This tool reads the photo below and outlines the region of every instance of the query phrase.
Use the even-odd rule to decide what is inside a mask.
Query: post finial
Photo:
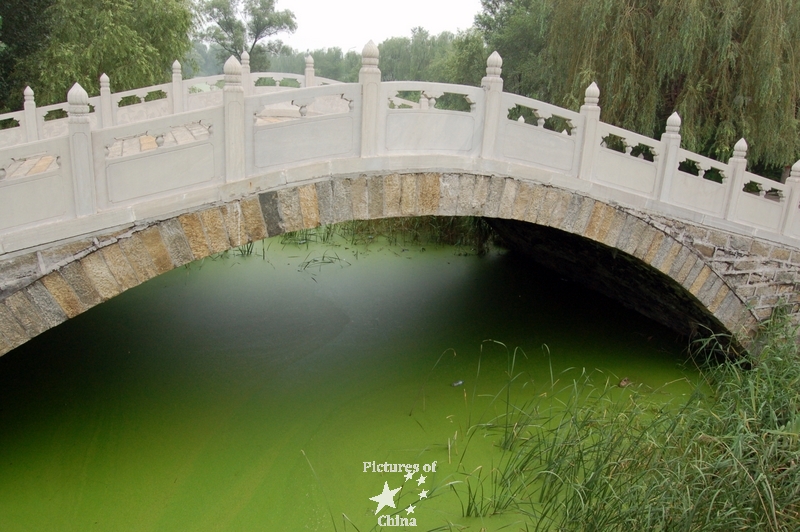
[[[173,62],[172,67],[172,72],[174,76],[176,74],[180,75],[182,67],[179,61],[177,59]]]
[[[99,78],[101,90],[103,88],[109,88],[110,86],[110,80],[108,76],[104,73]]]
[[[314,66],[314,61],[313,57],[310,54],[305,57],[305,62],[306,68],[310,68]]]
[[[735,143],[733,153],[733,157],[745,158],[747,153],[748,145],[744,138],[739,138],[741,139]]]
[[[26,87],[23,92],[24,96],[24,101],[28,102],[29,101],[33,101],[34,99],[34,92],[31,88],[30,86],[26,86]]]
[[[584,101],[585,105],[591,105],[596,106],[599,101],[600,92],[599,88],[594,80],[587,88],[585,91],[585,99]]]
[[[67,95],[69,122],[74,123],[79,123],[88,122],[89,106],[89,101],[87,93],[80,84],[76,82],[69,91]]]
[[[503,62],[501,57],[497,51],[495,51],[488,57],[487,62],[486,75],[489,77],[500,77],[502,70],[502,64]]]
[[[379,49],[371,39],[364,47],[362,51],[362,66],[377,66],[379,59]]]
[[[235,56],[231,55],[225,63],[224,62],[223,71],[226,76],[241,76],[241,65]]]
[[[674,111],[667,119],[666,127],[666,131],[670,133],[679,133],[682,121],[678,113]]]
[[[791,168],[790,178],[799,180],[800,182],[800,160],[797,160]]]

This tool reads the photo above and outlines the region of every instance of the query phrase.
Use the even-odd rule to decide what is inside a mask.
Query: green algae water
[[[377,241],[368,246],[329,245],[285,246],[271,238],[250,257],[231,253],[176,269],[123,294],[46,333],[0,359],[0,531],[123,531],[377,530],[519,530],[519,516],[464,517],[463,473],[498,462],[498,435],[478,428],[503,414],[506,386],[513,375],[515,399],[546,394],[554,380],[566,383],[588,372],[596,382],[613,384],[626,377],[658,405],[680,403],[690,394],[699,375],[684,364],[683,345],[670,331],[512,254],[497,250],[486,256],[463,255],[456,247],[391,246]]]

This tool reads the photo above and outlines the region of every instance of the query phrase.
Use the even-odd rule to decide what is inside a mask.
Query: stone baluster
[[[94,171],[94,165],[92,149],[88,93],[76,82],[67,94],[68,105],[68,124],[74,198],[76,214],[78,216],[84,216],[92,214],[96,211],[96,201]]]
[[[585,89],[585,97],[584,104],[580,109],[580,114],[584,116],[584,126],[582,136],[582,142],[580,160],[580,165],[578,175],[580,179],[590,180],[592,175],[592,171],[600,141],[597,137],[597,127],[599,123],[601,110],[598,104],[599,100],[600,90],[594,81]]]
[[[788,197],[786,200],[784,208],[785,210],[782,222],[782,234],[789,234],[794,224],[795,220],[798,215],[798,211],[800,202],[800,159],[792,166],[790,176],[786,179],[786,184],[788,188]]]
[[[225,181],[230,182],[240,180],[245,177],[245,159],[244,94],[241,80],[242,74],[241,63],[232,55],[226,62],[223,67],[225,84],[223,91],[223,98],[225,133]]]
[[[175,60],[172,65],[172,108],[173,114],[181,113],[185,111],[184,101],[185,102],[183,89],[182,68],[179,61]]]
[[[673,112],[667,120],[666,130],[661,137],[661,149],[663,154],[658,169],[655,186],[655,197],[661,201],[668,201],[670,195],[672,182],[679,164],[678,155],[681,143],[681,137],[680,133],[681,119],[677,112]]]
[[[746,156],[748,145],[743,137],[735,144],[733,155],[728,163],[730,174],[729,190],[725,199],[724,212],[724,218],[731,220],[735,211],[738,198],[742,191],[744,184],[744,175],[747,163]]]
[[[487,58],[486,76],[482,78],[481,83],[485,97],[485,118],[481,153],[481,157],[485,159],[493,159],[502,113],[501,107],[502,103],[503,81],[501,77],[502,67],[502,57],[495,51]]]
[[[101,128],[107,128],[113,126],[116,121],[113,107],[114,107],[111,96],[109,77],[104,73],[99,77],[100,85],[100,102]]]
[[[379,126],[378,122],[381,73],[378,66],[379,60],[379,51],[377,46],[370,40],[362,50],[362,64],[359,74],[359,82],[362,87],[362,119],[361,142],[361,157],[377,156]]]
[[[242,60],[241,65],[241,81],[243,89],[244,95],[247,96],[251,94],[253,90],[251,78],[250,59],[249,53],[247,51],[243,51],[241,55]]]
[[[39,131],[38,122],[36,114],[36,107],[33,90],[28,85],[24,90],[24,116],[26,140],[28,142],[39,140]]]
[[[310,54],[305,57],[304,87],[311,87],[316,86],[315,74],[314,65],[314,59]]]

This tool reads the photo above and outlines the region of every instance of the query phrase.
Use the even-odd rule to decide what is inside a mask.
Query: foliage
[[[0,111],[7,109],[17,109],[22,107],[24,83],[20,79],[19,66],[28,63],[31,55],[40,48],[46,41],[49,30],[46,18],[41,15],[55,0],[4,0],[0,5],[0,17],[3,21],[0,30],[0,39],[5,47],[0,50]]]
[[[69,88],[77,81],[90,93],[99,93],[99,76],[104,72],[110,77],[113,90],[117,91],[146,86],[166,81],[173,61],[184,57],[192,46],[188,36],[193,24],[193,17],[188,0],[57,0],[41,15],[45,20],[47,37],[43,46],[31,54],[24,62],[16,62],[15,74],[18,84],[32,86],[39,105],[63,101]]]
[[[681,115],[684,147],[723,160],[731,156],[733,144],[744,136],[750,145],[749,160],[762,165],[790,165],[800,156],[800,9],[796,0],[612,0],[482,0],[483,10],[475,19],[491,49],[496,49],[504,59],[505,89],[576,109],[581,105],[585,88],[594,80],[600,86],[603,120],[653,137],[664,131],[666,118],[675,110]]]
[[[220,47],[218,59],[223,62],[232,55],[241,61],[241,53],[246,50],[250,57],[251,71],[266,71],[269,67],[269,54],[279,51],[282,46],[281,41],[262,41],[282,32],[293,32],[297,27],[294,14],[290,10],[275,11],[276,0],[204,0],[198,0],[198,10],[207,25],[200,35],[203,39]]]
[[[411,29],[411,38],[403,37],[395,37],[387,39],[378,45],[380,56],[379,65],[384,81],[406,80],[425,81],[438,81],[442,79],[441,72],[445,60],[450,50],[454,35],[448,32],[443,32],[433,37],[424,29],[420,27]]]

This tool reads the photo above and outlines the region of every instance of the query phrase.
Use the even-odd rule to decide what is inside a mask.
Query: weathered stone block
[[[473,216],[478,214],[473,207],[472,200],[475,186],[476,176],[469,174],[461,174],[459,181],[459,193],[458,200],[457,215],[462,216]]]
[[[42,278],[41,281],[44,286],[61,308],[68,318],[73,318],[89,308],[83,303],[75,292],[62,276],[60,272],[55,271]]]
[[[384,213],[386,217],[397,217],[401,215],[402,181],[399,174],[391,174],[384,177],[383,189],[384,195]]]
[[[633,255],[636,249],[641,242],[644,231],[649,226],[638,218],[632,215],[628,214],[625,221],[620,234],[617,240],[617,248],[626,253]]]
[[[21,324],[16,320],[11,311],[5,304],[0,304],[0,335],[2,335],[11,346],[16,347],[27,341],[30,337],[25,331]]]
[[[281,209],[279,193],[275,191],[271,191],[259,195],[259,203],[265,226],[267,235],[272,236],[283,234],[285,231],[284,224],[284,220],[281,214]]]
[[[172,263],[176,266],[181,266],[197,259],[202,259],[210,254],[205,235],[199,217],[194,213],[181,215],[178,219],[165,220],[159,224],[162,239],[169,253]]]
[[[211,251],[206,240],[206,233],[203,229],[203,225],[198,215],[193,212],[188,214],[184,214],[178,217],[184,235],[189,243],[189,248],[194,259],[202,259],[210,255]]]
[[[730,288],[723,283],[719,288],[716,293],[711,300],[711,302],[708,307],[709,311],[713,314],[717,315],[716,314],[721,307],[724,300],[730,292]]]
[[[283,221],[283,227],[286,232],[291,232],[303,229],[303,220],[300,202],[299,191],[295,188],[283,189],[277,192],[278,203],[280,211],[280,217]],[[262,206],[262,212],[267,220],[270,216]],[[267,225],[267,232],[271,235],[269,222]]]
[[[158,270],[154,264],[152,259],[143,242],[138,234],[132,234],[129,238],[121,239],[118,243],[135,273],[139,282],[143,282],[158,275]]]
[[[4,260],[0,262],[0,294],[14,290],[22,284],[26,284],[40,275],[39,264],[38,258],[36,253],[29,253],[13,258]]]
[[[702,255],[709,258],[714,257],[715,251],[715,247],[705,244],[700,244],[696,243],[692,246]]]
[[[369,218],[369,204],[367,180],[365,176],[360,176],[351,180],[352,213],[353,219],[360,220],[365,220]]]
[[[719,248],[723,248],[728,247],[729,236],[725,233],[715,230],[709,230],[707,240],[712,246]]]
[[[749,252],[753,255],[763,258],[769,257],[772,249],[772,246],[767,243],[756,240],[752,240]]]
[[[562,224],[570,202],[572,194],[564,190],[554,188],[548,191],[545,201],[547,217],[542,219],[541,212],[537,223],[539,223],[553,227],[558,227]]]
[[[547,193],[545,188],[526,181],[523,181],[518,184],[511,214],[511,218],[517,220],[529,220],[531,209],[538,207],[533,204],[534,193],[541,188],[543,193]]]
[[[298,187],[298,191],[303,228],[313,228],[320,225],[320,217],[318,203],[317,189],[315,185],[311,184]]]
[[[789,249],[778,247],[777,246],[772,249],[770,253],[769,258],[776,260],[783,261],[789,261],[791,256],[791,252]]]
[[[237,200],[224,205],[219,208],[222,214],[227,232],[230,240],[230,247],[236,247],[242,245],[247,241],[247,236],[240,204]]]
[[[436,215],[439,209],[440,189],[440,180],[441,174],[435,173],[424,173],[419,176],[417,181],[418,193],[418,206],[417,210],[419,215]]]
[[[692,225],[687,225],[685,228],[685,232],[694,242],[701,241],[706,241],[707,237],[708,231],[704,228]]]
[[[381,218],[385,215],[383,210],[384,206],[383,179],[380,177],[373,177],[368,180],[368,197],[369,203],[368,212],[371,219]]]
[[[743,236],[735,235],[730,235],[730,247],[734,249],[745,253],[750,252],[750,249],[753,242],[753,238]]]
[[[537,184],[533,186],[532,194],[531,194],[527,211],[524,215],[524,219],[529,222],[544,225],[549,218],[551,207],[548,203],[548,196],[551,191],[551,187]]]
[[[219,253],[228,250],[231,246],[230,240],[228,236],[223,216],[219,208],[215,207],[199,212],[199,216],[206,234],[207,240],[212,254]]]
[[[478,216],[485,216],[485,209],[489,194],[489,176],[478,175],[475,178],[473,193],[471,203],[471,210]]]
[[[40,316],[44,319],[49,329],[66,321],[67,317],[62,308],[43,284],[39,280],[24,289],[29,299],[37,309]]]
[[[757,265],[756,261],[748,260],[740,260],[733,263],[733,269],[740,271],[750,271],[755,269]]]
[[[248,241],[256,241],[261,240],[269,236],[275,236],[283,233],[282,226],[276,234],[268,233],[261,205],[262,196],[265,202],[270,201],[277,207],[277,196],[270,196],[268,192],[267,194],[245,199],[240,202],[241,209]]]
[[[667,274],[671,271],[673,265],[676,260],[678,255],[684,248],[682,244],[670,238],[665,238],[666,246],[667,250],[662,259],[658,255],[654,264],[662,273]]]
[[[667,237],[660,230],[656,230],[656,234],[655,234],[647,251],[642,259],[645,262],[652,265],[664,240]]]
[[[499,216],[500,208],[505,186],[505,179],[500,177],[493,176],[489,178],[487,202],[484,208],[484,216],[491,218],[495,218]]]
[[[165,273],[173,269],[174,265],[171,258],[168,250],[166,247],[161,234],[157,226],[152,226],[138,233],[138,235],[148,254],[158,274]]]
[[[38,309],[28,297],[24,290],[15,293],[6,298],[5,304],[17,321],[23,328],[27,336],[31,338],[47,330],[50,326],[46,319],[40,315]]]
[[[713,271],[708,267],[704,265],[692,283],[688,288],[689,292],[697,298],[702,288],[711,275]]]
[[[351,186],[352,187],[351,179],[346,178],[344,179],[336,179],[332,182],[334,214],[334,218],[335,222],[349,221],[353,219]]]
[[[614,208],[602,202],[595,202],[594,208],[583,235],[587,238],[597,241],[601,241],[603,236],[608,232]]]
[[[441,179],[440,186],[439,215],[452,216],[456,215],[458,208],[458,195],[460,184],[459,176],[456,174],[443,174]]]
[[[401,191],[400,210],[402,215],[407,216],[413,216],[417,214],[417,180],[418,174],[403,174],[401,177]]]
[[[514,212],[514,208],[516,201],[517,191],[519,186],[519,182],[511,178],[505,178],[503,191],[498,212],[498,217],[512,220]]]
[[[71,260],[74,256],[91,249],[95,246],[92,239],[82,239],[82,240],[70,242],[62,245],[58,245],[42,250],[40,253],[42,264],[46,272],[47,271],[62,266]]]
[[[138,285],[140,281],[138,279],[135,272],[132,267],[119,244],[115,243],[105,247],[99,251],[117,283],[123,291]]]
[[[315,184],[318,202],[319,216],[320,224],[325,225],[333,223],[334,219],[333,194],[332,183],[326,180]]]
[[[80,262],[73,262],[61,268],[60,272],[65,281],[66,281],[84,304],[88,307],[94,306],[102,302],[102,298],[95,288],[86,274]]]
[[[103,301],[107,300],[117,295],[122,291],[104,260],[102,254],[97,251],[83,258],[80,262],[87,277],[96,291],[100,296]]]

